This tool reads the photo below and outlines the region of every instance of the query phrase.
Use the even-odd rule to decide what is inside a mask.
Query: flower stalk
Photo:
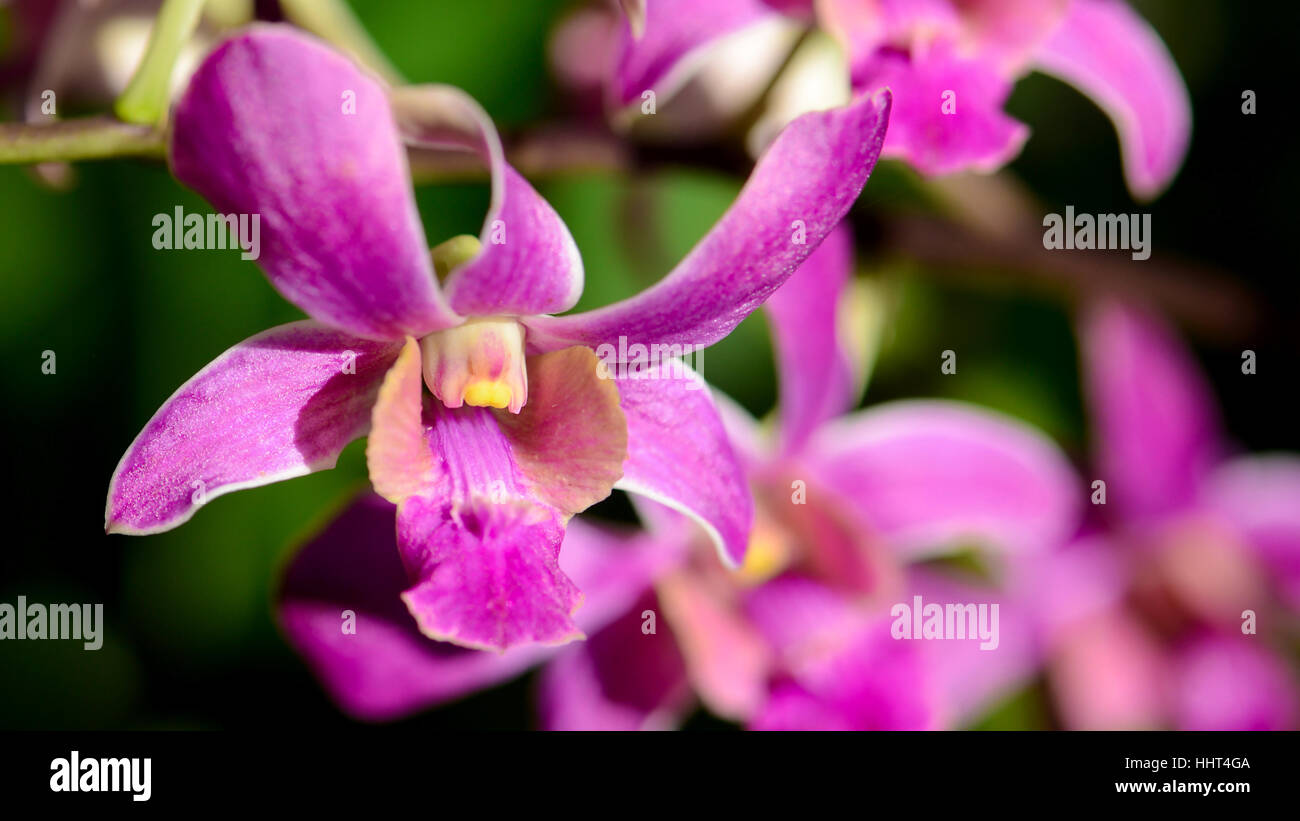
[[[106,115],[37,125],[8,123],[0,124],[0,164],[14,164],[60,161],[93,160],[129,156],[162,158],[165,154],[165,137],[162,131],[151,126],[120,122]]]
[[[205,0],[166,0],[157,16],[143,59],[127,87],[115,104],[115,111],[119,118],[128,123],[155,124],[161,121],[166,113],[172,74],[178,55],[197,27]]]

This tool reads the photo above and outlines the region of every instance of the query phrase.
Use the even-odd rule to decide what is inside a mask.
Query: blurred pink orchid
[[[1293,729],[1300,718],[1296,673],[1287,659],[1286,629],[1300,611],[1300,459],[1291,454],[1229,456],[1209,387],[1194,361],[1162,323],[1142,310],[1114,303],[1094,305],[1083,320],[1081,333],[1085,383],[1094,421],[1095,479],[1104,482],[1104,505],[1095,505],[1099,525],[1060,554],[1054,574],[1038,578],[1039,596],[1055,600],[1050,671],[1061,718],[1070,728],[1174,727],[1184,729]]]
[[[606,107],[619,112],[641,106],[646,91],[654,91],[660,105],[679,93],[708,97],[731,114],[748,103],[738,100],[742,90],[726,71],[709,72],[710,54],[738,41],[745,45],[727,53],[727,60],[749,59],[746,74],[778,67],[793,41],[768,34],[783,19],[789,29],[812,24],[833,36],[842,49],[839,72],[848,75],[848,89],[830,90],[843,83],[832,75],[792,80],[793,94],[772,104],[795,109],[778,117],[778,126],[794,114],[853,92],[889,87],[895,95],[895,110],[882,156],[901,158],[928,176],[970,169],[991,172],[1017,156],[1029,129],[1001,111],[1015,81],[1035,69],[1075,86],[1105,111],[1117,129],[1123,149],[1125,176],[1135,197],[1152,198],[1170,182],[1184,159],[1190,134],[1190,101],[1179,71],[1157,33],[1123,0],[711,0],[706,5],[687,0],[648,0],[643,5],[644,28],[638,35],[627,22],[612,25],[614,44],[605,81]],[[562,75],[583,82],[582,61],[602,52],[588,50],[556,58]],[[725,92],[705,96],[696,81],[727,85]],[[575,34],[564,34],[565,43],[591,42]],[[764,62],[761,54],[775,49],[778,58]],[[590,16],[574,21],[591,31]]]
[[[1026,426],[977,408],[949,402],[900,402],[841,417],[856,401],[861,364],[846,348],[840,296],[852,268],[847,230],[841,229],[827,240],[769,304],[782,381],[777,428],[772,440],[740,411],[723,402],[723,414],[757,500],[757,521],[743,567],[728,571],[709,554],[703,531],[680,514],[652,502],[638,504],[648,531],[631,533],[574,521],[561,564],[592,596],[584,611],[589,641],[558,651],[512,650],[499,657],[429,643],[394,602],[403,580],[380,500],[363,500],[300,552],[288,569],[280,597],[279,618],[288,637],[345,711],[368,720],[397,717],[507,678],[545,660],[540,693],[543,723],[552,728],[669,727],[679,722],[698,698],[717,714],[756,728],[888,728],[954,726],[1034,674],[1040,658],[1034,626],[997,584],[955,579],[921,562],[964,546],[986,546],[995,565],[1046,552],[1067,540],[1076,527],[1082,492],[1066,459],[1049,441]],[[890,605],[919,594],[940,602],[1004,602],[999,649],[984,652],[971,642],[897,640],[890,635]],[[340,634],[339,613],[346,608],[359,614],[356,635]],[[367,567],[390,567],[386,573],[360,572]]]

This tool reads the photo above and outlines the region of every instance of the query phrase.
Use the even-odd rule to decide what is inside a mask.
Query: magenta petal
[[[174,114],[170,161],[176,177],[199,192],[223,214],[257,215],[260,224],[260,265],[285,297],[318,320],[362,337],[383,339],[418,336],[459,323],[440,297],[412,192],[407,162],[383,87],[347,60],[318,42],[287,27],[258,26],[223,43],[200,65]]]
[[[570,520],[566,528],[561,564],[562,568],[584,591],[584,602],[575,619],[584,632],[593,634],[634,607],[636,602],[659,576],[680,562],[681,557],[677,545],[666,543],[643,531],[617,529],[579,516]]]
[[[616,385],[599,377],[594,352],[578,347],[537,357],[528,365],[538,390],[520,415],[467,405],[452,409],[419,390],[419,348],[410,339],[379,393],[367,458],[375,489],[399,505],[398,538],[404,562],[415,583],[403,596],[425,635],[471,648],[502,650],[524,643],[560,644],[583,636],[572,617],[582,601],[581,594],[556,563],[565,524],[574,513],[607,496],[622,472],[627,452],[627,428]],[[566,415],[560,412],[566,402],[583,406]],[[584,425],[574,425],[580,409]]]
[[[962,12],[966,37],[982,56],[995,59],[1005,72],[1018,74],[1046,39],[1054,33],[1064,16],[1070,0],[975,0],[963,5]]]
[[[482,249],[478,255],[450,272],[445,283],[446,298],[457,312],[469,316],[550,314],[569,310],[577,301],[583,289],[584,273],[579,251],[566,225],[552,207],[505,160],[499,136],[487,113],[465,93],[450,86],[426,85],[394,90],[393,98],[401,131],[408,142],[426,148],[468,151],[477,154],[490,170],[492,182],[492,201],[480,235]]]
[[[621,107],[640,100],[644,91],[653,91],[661,102],[672,96],[689,77],[692,70],[692,58],[701,50],[717,39],[772,16],[773,11],[760,0],[711,0],[703,4],[695,0],[655,0],[644,4],[639,32],[634,17],[621,29],[616,52],[616,68],[609,94],[613,106]]]
[[[882,156],[903,159],[925,175],[939,175],[970,169],[986,172],[996,170],[1016,156],[1029,135],[1027,127],[1001,112],[1012,86],[993,61],[957,56],[950,48],[937,46],[923,54],[907,55],[883,48],[853,70],[854,89],[890,88],[895,101]]]
[[[862,517],[863,525],[887,537],[895,548],[908,554],[955,548],[965,540],[1012,553],[1042,550],[1062,543],[1077,526],[1084,492],[1067,460],[1052,442],[1029,426],[974,406],[942,401],[905,401],[880,405],[825,425],[810,442],[806,459],[819,479],[818,486],[843,498],[847,509]]]
[[[508,440],[489,411],[481,408],[447,409],[434,400],[427,400],[424,417],[428,443],[440,469],[428,489],[401,502],[398,517],[398,542],[409,574],[417,582],[402,595],[424,634],[472,648],[502,650],[522,643],[561,644],[583,636],[571,617],[582,603],[582,595],[557,565],[567,515],[530,497],[517,473]]]
[[[348,509],[293,559],[282,585],[277,617],[289,642],[303,655],[334,699],[348,714],[370,721],[389,720],[513,676],[545,657],[544,648],[526,647],[500,654],[469,650],[430,640],[420,634],[399,595],[409,583],[394,542],[395,506],[369,494]]]
[[[402,504],[398,519],[398,536],[407,565],[420,580],[402,595],[425,635],[471,648],[501,650],[524,643],[562,644],[584,636],[571,617],[581,604],[582,594],[560,569],[557,561],[564,528],[559,515],[552,510],[521,504],[516,507],[487,502],[472,509],[453,508],[442,501],[413,497]]]
[[[822,244],[766,303],[776,355],[780,393],[778,408],[782,449],[794,452],[821,423],[848,410],[855,401],[855,376],[853,359],[843,347],[838,312],[841,296],[852,274],[853,259],[851,231],[842,226],[831,233]]]
[[[1053,647],[1070,641],[1076,625],[1120,606],[1127,591],[1131,569],[1124,560],[1126,553],[1102,534],[1094,534],[1074,540],[1061,548],[1017,559],[1006,567],[1006,585],[1033,613],[1035,631],[1041,643]]]
[[[374,721],[393,719],[507,679],[556,654],[554,649],[534,645],[511,649],[502,654],[462,648],[423,637],[399,595],[409,584],[394,537],[395,506],[367,493],[294,557],[284,577],[277,607],[279,621],[288,640],[307,661],[335,701],[351,716]],[[581,628],[592,633],[632,606],[663,562],[659,552],[649,541],[607,531],[576,519],[569,523],[564,542],[564,567],[586,592],[587,599],[577,618]],[[344,630],[350,617],[355,629]]]
[[[867,729],[886,729],[875,724],[870,716],[864,716],[860,721],[864,726],[859,726],[852,713],[833,702],[822,698],[793,681],[781,681],[774,685],[768,702],[762,714],[749,724],[749,729],[761,731],[843,731]]]
[[[660,610],[653,594],[648,591],[631,608],[585,642],[565,649],[543,669],[540,680],[539,703],[542,725],[549,730],[617,730],[666,729],[672,726],[688,702],[689,692],[683,661],[665,621],[656,621],[656,631],[644,632],[645,613]]]
[[[804,671],[796,678],[777,682],[765,711],[749,726],[757,730],[886,730],[927,729],[932,725],[922,662],[914,643],[891,638],[888,619],[872,624],[848,647]]]
[[[791,726],[791,712],[812,711],[795,721],[820,726],[851,726],[851,711],[840,705],[814,723],[814,715],[831,707],[825,699],[810,699],[808,681],[817,681],[836,657],[860,652],[865,632],[884,631],[887,637],[907,647],[896,653],[882,652],[876,663],[899,666],[893,673],[915,677],[915,703],[906,701],[907,692],[893,694],[903,702],[883,700],[882,704],[904,704],[929,726],[961,727],[1030,678],[1040,662],[1039,645],[1028,606],[1005,590],[959,582],[935,573],[913,572],[897,600],[913,606],[913,595],[921,595],[925,604],[998,604],[997,646],[982,650],[980,639],[914,641],[892,638],[893,619],[868,618],[853,601],[812,580],[789,575],[773,580],[749,593],[746,610],[777,653],[782,664],[798,684],[779,686],[763,723],[773,724],[782,712],[781,726]],[[864,719],[865,726],[886,726],[878,720]],[[886,645],[867,639],[880,652]]]
[[[714,403],[734,452],[746,474],[751,475],[763,469],[772,459],[772,449],[768,433],[748,411],[720,391],[713,391]]]
[[[1194,504],[1207,474],[1219,456],[1219,424],[1210,389],[1197,366],[1169,329],[1154,317],[1133,308],[1110,302],[1093,307],[1082,319],[1080,332],[1086,393],[1092,416],[1097,477],[1107,483],[1107,502],[1128,517],[1148,517],[1164,515]]]
[[[705,346],[722,338],[784,283],[842,219],[864,186],[877,158],[889,118],[889,94],[862,98],[845,108],[807,114],[790,123],[761,158],[734,205],[667,278],[635,297],[591,312],[558,317],[537,317],[526,320],[532,344],[545,351],[580,343],[596,349],[606,343],[618,349],[621,336],[628,344]]]
[[[1123,0],[1071,0],[1063,23],[1037,54],[1037,67],[1073,85],[1096,102],[1114,122],[1122,144],[1126,179],[1135,197],[1152,198],[1169,183],[1183,161],[1190,138],[1191,122],[1190,99],[1176,65],[1156,31]]]
[[[762,0],[766,5],[790,17],[804,21],[812,21],[814,16],[816,0]]]
[[[744,603],[746,614],[771,648],[778,664],[783,668],[796,674],[809,663],[848,647],[863,629],[865,622],[863,613],[853,600],[819,581],[792,574],[784,574],[750,590]]]
[[[627,456],[623,477],[614,487],[647,497],[691,516],[705,529],[724,561],[737,566],[743,560],[753,519],[753,501],[747,481],[728,440],[724,427],[703,380],[688,371],[672,375],[674,366],[667,364],[616,379],[628,428]]]
[[[1300,613],[1300,458],[1291,453],[1242,457],[1228,461],[1216,468],[1205,487],[1206,503],[1237,528],[1272,572],[1272,576],[1292,610]]]
[[[305,321],[272,328],[229,349],[187,382],[166,401],[127,450],[110,481],[106,515],[107,531],[139,535],[162,531],[181,525],[204,503],[231,491],[262,485],[332,467],[341,449],[368,430],[371,410],[384,375],[397,356],[399,345],[369,342]]]
[[[634,37],[639,38],[643,35],[646,21],[646,0],[620,0],[620,6],[627,18],[630,30]]]
[[[905,601],[911,603],[911,596],[920,595],[924,604],[955,605],[987,605],[991,625],[991,605],[998,606],[996,644],[985,649],[982,639],[923,640],[916,642],[924,659],[926,674],[936,698],[935,720],[942,727],[961,727],[977,719],[1000,701],[1011,696],[1030,681],[1044,659],[1032,604],[1018,591],[965,583],[938,573],[919,570],[911,574]]]
[[[576,347],[529,358],[527,368],[530,396],[520,413],[498,412],[494,417],[509,441],[514,465],[530,497],[567,515],[575,514],[606,498],[622,475],[627,455],[628,429],[616,383],[601,376],[600,364],[591,349]]]
[[[490,211],[483,230],[483,252],[450,274],[446,284],[448,299],[457,312],[472,316],[545,314],[563,312],[576,304],[583,290],[584,272],[579,251],[565,224],[549,204],[509,165],[500,168],[504,181],[502,198]]]
[[[1297,716],[1296,677],[1285,661],[1269,651],[1256,636],[1235,635],[1200,639],[1180,653],[1175,698],[1175,722],[1183,730],[1295,730]]]
[[[663,619],[671,624],[693,689],[703,704],[715,715],[735,721],[745,721],[757,713],[765,702],[772,665],[771,649],[744,615],[728,579],[720,574],[684,571],[662,576],[655,585]]]
[[[1066,729],[1097,730],[1154,729],[1163,725],[1168,703],[1171,671],[1167,657],[1156,636],[1123,609],[1099,613],[1072,626],[1066,642],[1054,651],[1052,663],[1052,688],[1058,713]]]

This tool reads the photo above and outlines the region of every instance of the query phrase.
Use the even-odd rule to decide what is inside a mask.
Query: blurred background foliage
[[[0,728],[320,726],[344,722],[276,631],[269,604],[280,568],[294,547],[367,483],[362,442],[349,447],[336,470],[217,499],[180,530],[141,539],[104,536],[102,512],[108,479],[125,448],[164,399],[221,351],[258,331],[301,315],[271,289],[253,264],[223,251],[157,252],[150,243],[154,213],[208,208],[155,162],[117,161],[80,165],[69,191],[45,189],[25,168],[0,166],[0,359],[5,365],[9,515],[0,558],[0,601],[103,602],[108,626],[102,651],[85,653],[77,642],[0,642]],[[1011,169],[1050,211],[1153,212],[1155,253],[1219,268],[1247,289],[1264,311],[1242,337],[1192,339],[1217,388],[1232,433],[1251,450],[1300,449],[1290,384],[1296,357],[1294,260],[1280,251],[1292,245],[1298,158],[1286,111],[1293,104],[1279,60],[1290,56],[1292,24],[1267,17],[1266,4],[1168,0],[1135,4],[1164,36],[1192,91],[1195,122],[1191,154],[1171,189],[1151,207],[1134,205],[1124,187],[1117,144],[1108,121],[1079,94],[1036,75],[1018,85],[1008,109],[1033,128],[1033,136]],[[1026,287],[996,271],[945,271],[880,249],[881,216],[918,199],[911,172],[883,163],[856,209],[862,273],[885,282],[894,309],[866,403],[908,396],[943,396],[979,402],[1040,425],[1083,464],[1087,443],[1072,327],[1072,306],[1049,289]],[[353,6],[381,48],[410,80],[455,83],[477,98],[507,133],[561,116],[563,102],[548,73],[545,46],[556,19],[571,5],[560,0],[478,0],[474,3],[367,0]],[[595,172],[539,182],[539,188],[566,220],[584,255],[588,285],[579,309],[631,295],[667,272],[726,209],[744,180],[733,173],[676,163],[631,175]],[[706,378],[759,415],[772,409],[776,388],[764,320],[758,313],[703,357]],[[424,726],[529,727],[530,677],[411,720]],[[421,186],[417,195],[430,242],[478,230],[488,199],[484,184]],[[1039,686],[991,712],[980,727],[1042,727],[1052,722]],[[959,351],[959,375],[941,377],[937,360],[944,349]],[[1240,379],[1240,350],[1259,351],[1258,377]],[[1239,96],[1247,87],[1258,92],[1260,114],[1242,117]],[[40,373],[45,349],[57,354],[57,375]],[[627,515],[617,499],[601,507],[609,515]],[[702,716],[693,727],[723,726]],[[1289,4],[1267,4],[1292,16]]]

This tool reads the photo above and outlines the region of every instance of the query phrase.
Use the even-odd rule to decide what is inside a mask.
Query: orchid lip
[[[431,392],[449,408],[458,408],[464,405],[505,409],[517,414],[527,402],[527,375],[524,357],[524,327],[514,319],[507,317],[474,318],[457,327],[432,333],[420,339],[424,379]]]

